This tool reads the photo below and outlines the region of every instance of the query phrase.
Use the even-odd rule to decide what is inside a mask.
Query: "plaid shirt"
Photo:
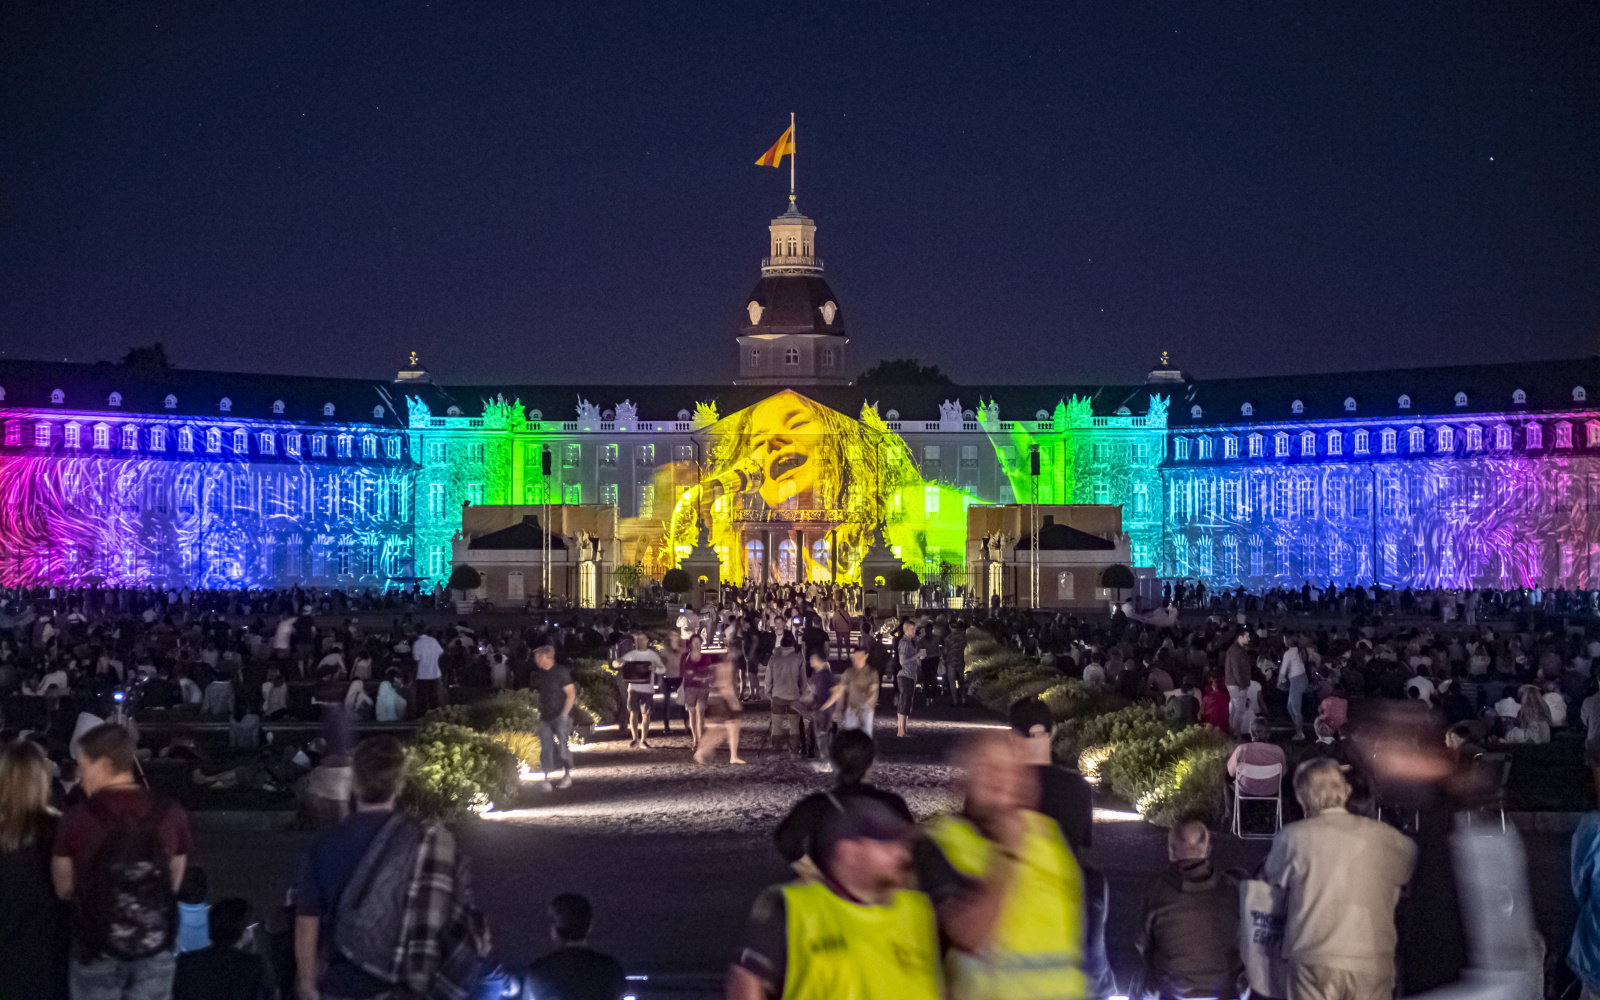
[[[456,838],[443,824],[434,822],[425,826],[401,923],[401,931],[394,958],[395,980],[413,993],[429,1000],[466,1000],[476,987],[480,961],[491,949],[486,917],[474,905],[468,860],[457,848]]]

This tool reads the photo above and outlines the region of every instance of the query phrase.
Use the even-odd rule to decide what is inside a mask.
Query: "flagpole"
[[[795,139],[795,115],[791,111],[790,148],[790,152],[789,156],[791,163],[791,203],[793,204],[795,200],[795,158],[797,146]]]

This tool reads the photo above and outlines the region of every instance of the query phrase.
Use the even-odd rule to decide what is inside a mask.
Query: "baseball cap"
[[[835,797],[836,809],[823,823],[819,843],[823,858],[831,857],[835,844],[847,840],[872,840],[887,843],[903,840],[912,829],[912,825],[881,801],[861,796]]]

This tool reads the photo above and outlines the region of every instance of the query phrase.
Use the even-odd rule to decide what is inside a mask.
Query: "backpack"
[[[172,885],[170,856],[159,830],[169,807],[159,799],[138,816],[117,815],[98,797],[90,797],[85,806],[106,830],[103,840],[81,873],[75,878],[77,902],[76,921],[78,939],[89,954],[125,961],[137,961],[172,949],[178,922],[177,897]]]
[[[362,857],[335,905],[331,946],[359,969],[385,982],[398,985],[401,978],[401,936],[410,889],[425,829],[398,810],[384,823]]]

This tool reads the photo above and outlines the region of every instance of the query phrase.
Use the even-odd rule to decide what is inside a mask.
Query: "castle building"
[[[619,570],[592,593],[663,574],[706,539],[726,581],[859,581],[870,552],[888,551],[922,577],[983,589],[975,573],[1003,559],[986,540],[967,537],[973,509],[992,504],[1100,507],[1082,518],[1139,572],[1233,587],[1378,582],[1387,587],[1600,586],[1600,415],[1586,397],[1600,388],[1600,359],[1228,380],[1195,379],[1163,359],[1139,385],[852,386],[844,312],[823,276],[814,223],[793,205],[772,222],[759,280],[738,317],[736,376],[699,385],[454,385],[437,382],[414,354],[391,382],[0,360],[0,584],[383,587],[441,582],[464,551],[464,508],[606,506],[606,564]],[[1065,569],[1046,586],[1082,596],[1085,585]],[[508,597],[535,589],[526,579],[491,583]],[[468,522],[523,525],[520,511]],[[1030,539],[1011,537],[1008,557],[1033,550]]]

